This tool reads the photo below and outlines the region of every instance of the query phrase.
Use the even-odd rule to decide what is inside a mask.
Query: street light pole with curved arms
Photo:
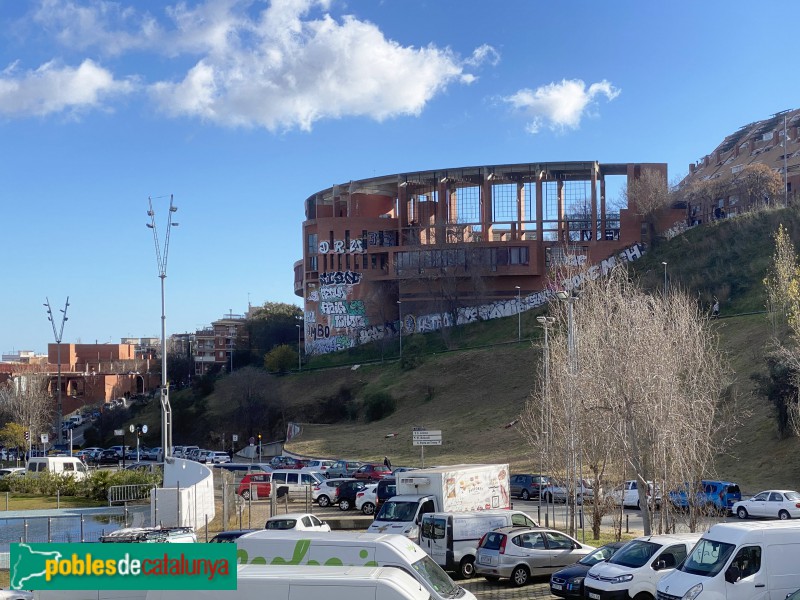
[[[162,375],[161,390],[162,430],[161,434],[163,454],[165,460],[171,455],[172,447],[172,417],[168,386],[167,369],[167,359],[165,317],[165,280],[166,276],[170,233],[172,226],[178,226],[178,222],[172,222],[173,215],[178,209],[173,203],[173,195],[169,195],[170,201],[165,241],[162,253],[156,227],[155,214],[153,207],[152,198],[148,197],[149,205],[148,215],[152,221],[146,224],[153,232],[157,261],[161,283],[161,331]]]
[[[64,309],[61,310],[62,316],[60,329],[57,331],[48,297],[44,305],[47,309],[48,319],[51,323],[55,340],[57,345],[57,357],[58,367],[57,385],[58,389],[57,394],[57,403],[56,426],[58,445],[64,444],[64,438],[62,425],[63,413],[62,395],[61,372],[61,343],[63,334],[64,324],[68,319],[66,315],[69,304],[69,297],[67,297]]]

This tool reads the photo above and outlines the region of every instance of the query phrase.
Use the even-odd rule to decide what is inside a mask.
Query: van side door
[[[430,557],[442,567],[446,567],[448,546],[447,531],[448,518],[440,515],[431,514],[423,515],[420,541],[423,549]]]

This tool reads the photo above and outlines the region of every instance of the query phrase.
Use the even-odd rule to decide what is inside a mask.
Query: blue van
[[[705,507],[720,512],[730,513],[734,503],[742,499],[741,492],[738,484],[726,481],[702,480],[695,495],[697,507]],[[684,509],[689,507],[689,495],[686,491],[692,487],[688,482],[680,490],[674,490],[669,493],[669,498],[674,507]]]

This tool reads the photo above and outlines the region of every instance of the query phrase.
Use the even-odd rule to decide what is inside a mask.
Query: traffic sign
[[[49,441],[49,435],[45,433],[46,434],[41,434],[40,438],[42,444],[47,444]]]
[[[233,442],[237,442],[238,440],[238,435],[236,434],[232,434],[232,440]]]
[[[131,424],[129,427],[129,431],[132,433],[133,433],[137,430],[136,429],[135,425]]]
[[[114,431],[114,435],[117,436],[123,436],[124,434],[124,430],[122,429],[115,429]]]
[[[433,445],[442,445],[442,434],[441,430],[420,430],[416,429],[412,431],[412,445],[416,446]]]

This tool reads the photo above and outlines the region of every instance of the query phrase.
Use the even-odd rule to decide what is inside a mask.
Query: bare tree
[[[595,517],[607,509],[599,492],[610,464],[618,464],[619,456],[637,481],[646,535],[652,532],[653,505],[648,495],[649,481],[665,493],[686,481],[693,481],[709,471],[714,456],[729,440],[720,437],[731,428],[734,411],[725,410],[726,370],[706,318],[688,297],[675,290],[668,297],[647,295],[631,282],[624,267],[615,269],[604,279],[586,280],[577,299],[573,300],[573,329],[577,368],[570,368],[568,322],[564,303],[552,307],[560,326],[553,331],[549,370],[551,384],[547,394],[535,390],[527,408],[523,426],[528,429],[536,422],[535,415],[543,412],[552,414],[549,444],[557,471],[559,463],[568,479],[574,479],[575,465],[587,468],[595,479]],[[526,434],[540,449],[541,428],[535,427]],[[662,510],[657,529],[664,531],[670,527]]]
[[[775,198],[782,198],[783,182],[780,176],[768,166],[762,163],[754,163],[743,168],[734,178],[732,185],[737,192],[748,200],[749,206],[754,207],[771,204]]]
[[[49,377],[44,373],[29,372],[18,375],[0,388],[0,409],[7,420],[31,429],[31,435],[35,436],[42,433],[49,433],[52,428],[52,421],[54,413],[54,403],[48,391]]]
[[[659,213],[670,206],[674,199],[673,195],[667,183],[666,176],[660,171],[652,169],[643,169],[638,177],[633,179],[622,189],[621,193],[628,208],[635,208],[636,212],[648,226],[648,238],[654,240],[655,223]]]

